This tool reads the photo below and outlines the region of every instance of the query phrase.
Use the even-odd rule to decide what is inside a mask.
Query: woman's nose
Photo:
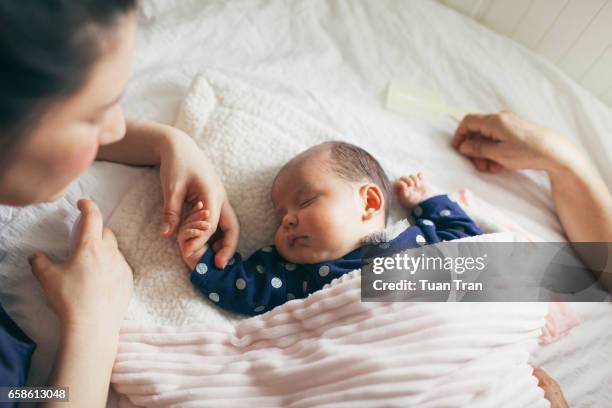
[[[114,143],[120,140],[125,136],[126,130],[126,123],[122,108],[118,105],[110,111],[100,131],[99,142],[101,146]]]

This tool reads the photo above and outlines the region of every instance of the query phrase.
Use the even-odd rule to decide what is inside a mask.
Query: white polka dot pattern
[[[423,219],[422,222],[424,225],[429,226],[434,226],[434,224],[431,220],[425,219]]]
[[[265,271],[264,267],[261,265],[257,265],[256,268],[257,272],[261,274],[263,274]]]
[[[254,311],[256,312],[260,312],[264,310],[266,308],[263,306],[259,306],[255,308]]]
[[[287,263],[285,266],[285,268],[290,271],[291,271],[296,269],[296,265],[292,263]]]
[[[426,244],[426,240],[421,234],[417,235],[415,239],[417,244],[421,246],[425,244]]]
[[[277,277],[273,277],[271,280],[271,283],[272,287],[277,289],[281,287],[282,287],[282,283],[281,279]]]
[[[440,215],[446,217],[450,215],[451,214],[450,210],[446,209],[440,211]]]
[[[204,263],[199,263],[196,267],[196,272],[199,274],[203,274],[207,273],[208,269],[207,265]]]
[[[326,277],[329,273],[330,271],[330,267],[326,265],[324,265],[320,267],[318,272],[321,277]]]
[[[245,289],[246,285],[246,281],[244,279],[240,278],[239,278],[235,280],[235,285],[237,289],[241,290]]]
[[[211,300],[216,303],[218,303],[220,299],[219,295],[217,293],[213,292],[211,292],[208,296],[210,300]]]

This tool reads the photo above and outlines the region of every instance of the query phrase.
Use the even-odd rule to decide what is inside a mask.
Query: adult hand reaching
[[[228,200],[224,187],[207,157],[192,140],[185,134],[174,128],[175,137],[160,152],[160,175],[164,197],[164,208],[161,234],[168,237],[174,236],[181,222],[181,215],[184,202],[193,206],[199,202],[203,202],[203,209],[209,212],[207,221],[211,226],[206,232],[206,242],[215,232],[215,263],[219,268],[223,268],[234,254],[237,246],[239,231],[239,223],[234,211]]]
[[[543,389],[545,394],[544,396],[550,403],[550,408],[569,408],[569,406],[558,383],[543,370],[540,368],[534,368],[533,374],[538,380],[538,386]]]
[[[181,222],[183,205],[187,203],[191,209],[197,202],[203,202],[205,210],[209,211],[208,221],[211,227],[206,234],[207,242],[214,233],[215,265],[222,269],[236,251],[239,233],[239,223],[234,211],[227,198],[225,190],[206,154],[200,149],[189,135],[174,127],[142,120],[132,120],[127,123],[127,134],[121,141],[101,148],[97,158],[117,162],[141,165],[159,165],[164,201],[163,218],[160,232],[163,237],[174,237]]]
[[[133,290],[132,271],[118,248],[115,236],[109,229],[104,227],[101,213],[94,202],[87,200],[79,200],[78,207],[82,214],[76,235],[74,250],[65,262],[55,263],[42,253],[35,253],[30,259],[33,273],[41,283],[49,303],[59,317],[61,329],[60,343],[53,376],[49,385],[60,386],[70,386],[70,402],[75,406],[95,407],[104,405],[118,342],[120,327],[125,315]],[[55,406],[54,402],[45,406]]]
[[[571,145],[563,136],[552,130],[526,120],[510,112],[482,115],[474,114],[466,115],[455,132],[451,145],[462,154],[470,158],[478,170],[495,173],[503,168],[514,169],[525,169],[548,170],[553,163],[565,159],[572,150]]]
[[[513,113],[503,112],[502,113],[483,115],[472,114],[465,117],[458,127],[452,140],[452,146],[472,161],[478,170],[495,173],[503,168],[544,170],[548,175],[551,183],[551,193],[559,219],[570,242],[598,242],[608,243],[608,249],[595,256],[591,253],[579,253],[583,261],[591,267],[603,285],[612,291],[612,271],[601,269],[612,250],[612,196],[608,188],[588,157],[582,154],[580,150],[559,133],[529,121]]]
[[[94,202],[83,199],[78,202],[78,207],[81,212],[81,218],[76,233],[74,249],[69,258],[63,263],[54,263],[45,254],[38,252],[30,257],[31,270],[43,287],[50,305],[58,316],[64,331],[104,329],[117,334],[127,309],[132,293],[133,286],[132,271],[118,248],[117,240],[111,230],[103,226],[102,214]]]

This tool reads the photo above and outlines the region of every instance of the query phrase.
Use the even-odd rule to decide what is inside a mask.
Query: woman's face
[[[116,28],[110,33],[101,33],[109,37],[103,39],[102,54],[91,70],[83,86],[75,93],[53,104],[39,119],[30,134],[25,136],[25,141],[17,150],[16,155],[0,178],[0,203],[18,206],[41,202],[51,201],[60,197],[72,181],[79,177],[95,159],[99,146],[115,142],[124,137],[126,128],[125,121],[120,104],[120,100],[129,76],[135,39],[136,21],[134,12],[120,18]]]

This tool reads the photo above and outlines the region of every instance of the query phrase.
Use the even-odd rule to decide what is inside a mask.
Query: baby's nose
[[[283,218],[282,224],[285,228],[289,228],[294,227],[297,225],[297,217],[293,214],[286,214]]]

